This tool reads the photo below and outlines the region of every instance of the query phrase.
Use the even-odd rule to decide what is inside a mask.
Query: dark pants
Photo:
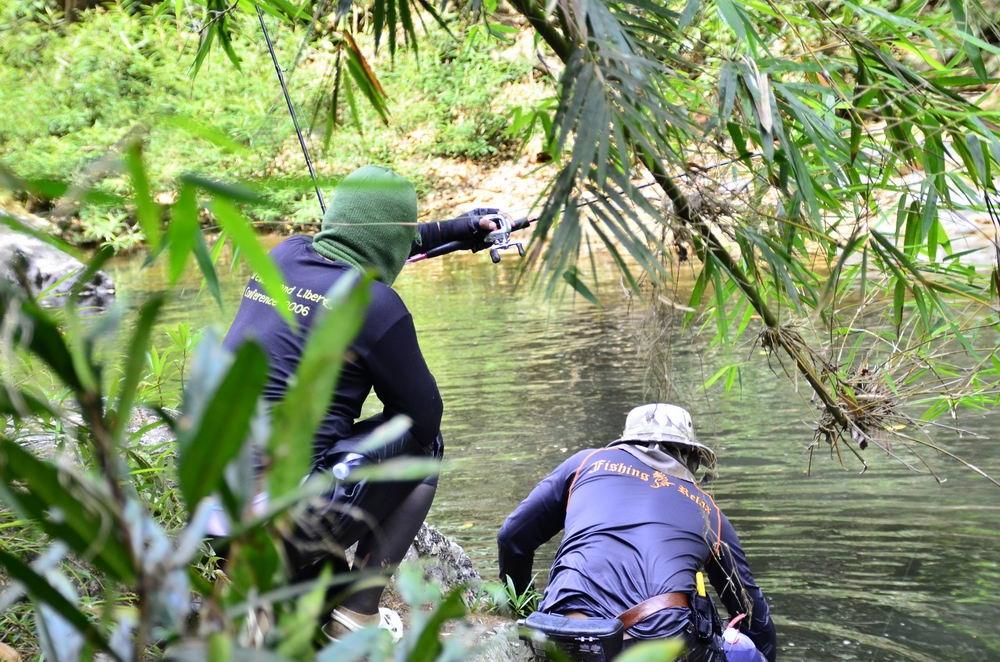
[[[376,482],[341,483],[330,493],[309,508],[285,542],[293,580],[298,582],[316,578],[324,567],[330,565],[336,573],[363,570],[392,572],[412,543],[431,506],[438,482],[435,476],[421,480]],[[373,586],[333,590],[328,595],[330,600],[357,612],[371,614],[376,612],[384,586],[384,581]],[[435,448],[428,451],[421,449],[407,432],[402,439],[366,460],[367,463],[376,463],[391,457],[405,456],[441,458],[443,446],[439,437]],[[327,471],[362,438],[385,420],[381,415],[358,423],[351,438],[338,445],[345,450],[326,453],[315,471]],[[346,549],[357,545],[352,563],[347,560]]]

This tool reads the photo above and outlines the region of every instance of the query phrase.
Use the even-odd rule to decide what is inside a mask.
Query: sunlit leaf
[[[189,511],[193,512],[198,503],[218,489],[226,466],[238,453],[248,438],[251,419],[257,409],[259,397],[267,380],[267,358],[260,346],[252,342],[246,342],[236,351],[229,369],[197,420],[181,428],[178,456],[178,485]]]
[[[268,450],[270,455],[270,470],[268,476],[269,493],[273,499],[293,490],[308,472],[313,451],[313,435],[326,413],[335,390],[345,352],[360,330],[369,301],[370,275],[360,278],[352,271],[340,278],[326,294],[326,305],[316,309],[322,316],[312,321],[311,330],[294,377],[284,397],[273,409],[273,428]]]

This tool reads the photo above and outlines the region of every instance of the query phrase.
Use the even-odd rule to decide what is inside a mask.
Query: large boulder
[[[46,305],[58,305],[63,302],[85,267],[79,260],[32,236],[15,232],[0,225],[0,278],[24,284],[33,296],[40,297]],[[113,281],[106,273],[99,271],[81,289],[81,301],[84,305],[102,308],[108,306],[114,298],[115,290]]]

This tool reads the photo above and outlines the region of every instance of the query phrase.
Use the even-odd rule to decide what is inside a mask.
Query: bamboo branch
[[[684,224],[696,231],[704,241],[705,248],[728,272],[768,328],[775,332],[773,336],[775,340],[793,360],[799,370],[835,421],[846,431],[854,430],[862,434],[846,414],[835,396],[822,381],[806,351],[792,341],[783,333],[777,316],[770,308],[759,291],[751,282],[736,260],[725,247],[706,220],[692,206],[688,198],[665,169],[656,156],[626,132],[625,139],[631,152],[639,156],[645,167],[672,203],[676,214]],[[566,64],[577,45],[570,42],[547,18],[541,9],[529,0],[512,0],[513,7],[524,16],[558,57]]]

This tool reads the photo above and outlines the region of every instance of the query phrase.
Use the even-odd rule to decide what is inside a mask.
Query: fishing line
[[[398,226],[419,226],[429,222],[440,222],[438,221],[426,221],[424,222],[357,222],[345,223],[331,222],[326,224],[332,226],[342,225],[365,226],[383,226],[387,225]],[[610,198],[612,194],[602,194],[594,198],[577,203],[574,207],[578,209],[595,204]],[[634,190],[641,190],[656,185],[658,182],[653,181],[636,187]],[[537,216],[524,220],[529,224],[537,222],[541,217]],[[619,190],[614,193],[616,195],[623,195],[625,190]],[[533,208],[529,207],[518,210],[524,212],[530,211]],[[518,213],[509,213],[509,215],[515,217],[519,215]]]

